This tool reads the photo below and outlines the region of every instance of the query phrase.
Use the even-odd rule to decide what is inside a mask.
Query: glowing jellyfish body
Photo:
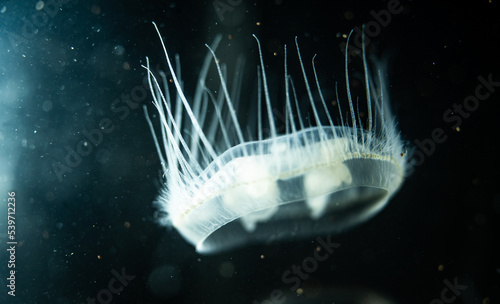
[[[150,86],[162,125],[163,153],[145,107],[146,114],[165,172],[165,186],[157,202],[163,216],[160,220],[163,224],[175,227],[179,233],[201,253],[213,253],[248,244],[302,238],[342,231],[371,217],[384,207],[403,182],[406,163],[404,147],[385,98],[385,86],[382,76],[384,71],[370,72],[363,47],[362,58],[364,68],[368,118],[364,127],[352,100],[346,58],[346,72],[348,116],[339,115],[340,123],[335,126],[322,96],[313,62],[313,69],[320,100],[314,100],[297,44],[297,51],[305,85],[316,126],[305,126],[291,78],[287,73],[286,48],[285,57],[286,134],[278,134],[273,117],[260,44],[257,39],[260,57],[258,104],[256,138],[245,137],[235,110],[235,103],[226,86],[224,67],[219,64],[212,49],[217,47],[220,36],[209,50],[200,74],[199,84],[191,104],[185,97],[179,77],[181,69],[176,56],[177,67],[175,71],[161,40],[175,89],[174,99],[170,97],[166,76],[161,74],[163,82],[161,86],[148,67]],[[205,79],[211,62],[215,63],[221,81],[217,96],[205,87]],[[270,135],[264,139],[263,125],[269,128]],[[263,123],[262,112],[267,112],[268,121]],[[262,88],[265,102],[261,102]],[[326,117],[326,122],[319,117]]]

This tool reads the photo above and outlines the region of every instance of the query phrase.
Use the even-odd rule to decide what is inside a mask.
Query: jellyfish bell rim
[[[289,231],[290,226],[282,225],[277,228],[273,226],[274,230],[271,234],[266,227],[266,223],[261,223],[260,230],[266,230],[263,234],[258,231],[254,231],[250,234],[246,231],[237,235],[233,232],[230,236],[221,234],[224,230],[218,229],[196,242],[190,242],[189,237],[179,230],[179,231],[184,238],[193,245],[198,253],[206,255],[211,255],[236,249],[246,246],[258,246],[261,244],[276,244],[284,242],[295,242],[319,236],[344,233],[375,216],[380,211],[385,207],[389,200],[391,194],[384,189],[378,188],[374,189],[380,191],[382,198],[368,208],[364,208],[368,211],[359,216],[343,218],[340,222],[335,222],[335,218],[330,214],[326,214],[322,217],[313,220],[309,218],[294,224],[295,230]],[[240,224],[235,222],[239,219],[237,218],[220,227],[227,231],[236,228],[241,228]],[[316,226],[312,230],[309,225],[304,226],[303,224],[308,224],[313,222]],[[306,233],[299,233],[296,231],[301,229],[309,231]],[[326,227],[325,223],[328,228],[320,230],[320,226]],[[288,204],[294,204],[299,202],[291,202]],[[255,237],[248,238],[249,234]],[[270,220],[274,226],[276,224]],[[231,242],[226,241],[230,238]]]

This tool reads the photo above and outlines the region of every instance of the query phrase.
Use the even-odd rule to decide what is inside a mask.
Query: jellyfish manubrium
[[[285,89],[286,131],[278,134],[274,119],[260,41],[256,38],[260,61],[257,76],[258,81],[256,132],[253,136],[240,123],[236,109],[240,94],[231,95],[227,86],[225,68],[217,59],[214,51],[222,37],[218,36],[208,50],[192,100],[188,102],[180,76],[180,61],[177,55],[174,69],[159,31],[155,24],[165,54],[175,91],[170,88],[165,74],[160,72],[160,82],[147,65],[148,78],[153,100],[161,121],[161,136],[157,136],[145,106],[144,109],[164,171],[165,185],[156,202],[160,211],[160,223],[174,227],[200,253],[214,253],[249,244],[304,238],[339,232],[363,222],[381,210],[400,187],[404,179],[407,161],[404,145],[389,107],[383,69],[379,67],[372,73],[367,63],[364,40],[361,54],[366,94],[366,118],[362,121],[358,105],[351,96],[346,48],[345,69],[347,115],[342,114],[341,101],[337,102],[339,112],[338,117],[332,117],[320,87],[313,57],[312,68],[319,97],[314,99],[296,39],[295,43],[311,114],[311,120],[304,119],[294,85],[287,70],[286,47],[284,52],[285,64],[283,80]],[[215,65],[220,82],[218,94],[204,86],[211,62]],[[241,82],[237,75],[234,83]],[[268,127],[269,136],[263,134]]]

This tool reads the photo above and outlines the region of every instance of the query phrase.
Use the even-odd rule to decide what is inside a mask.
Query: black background
[[[388,1],[223,1],[236,5],[219,17],[212,1],[63,1],[52,15],[37,13],[34,2],[3,1],[0,16],[0,141],[2,202],[6,202],[8,191],[16,191],[17,205],[16,298],[7,296],[7,256],[4,248],[0,256],[0,303],[87,303],[86,297],[95,297],[113,277],[111,271],[124,269],[135,277],[112,302],[117,303],[250,303],[267,299],[275,288],[284,291],[287,303],[427,303],[440,298],[446,280],[468,286],[452,303],[499,303],[500,266],[498,244],[500,201],[498,186],[498,106],[500,93],[498,88],[462,121],[459,133],[443,120],[443,113],[474,93],[480,76],[500,81],[498,4],[480,0],[466,5],[450,2],[400,1],[404,11],[392,16],[390,23],[371,39],[370,47],[389,60],[390,101],[404,138],[412,144],[430,138],[434,128],[443,129],[447,137],[414,171],[385,209],[372,220],[346,233],[331,238],[342,245],[302,283],[303,295],[297,297],[281,279],[282,274],[311,255],[317,244],[314,240],[249,247],[213,256],[201,256],[174,231],[155,224],[153,202],[160,186],[160,165],[141,107],[116,114],[110,105],[142,84],[146,55],[159,68],[165,69],[164,57],[151,21],[157,22],[171,54],[180,53],[186,92],[192,92],[206,48],[218,32],[235,37],[231,45],[221,44],[231,51],[248,53],[247,74],[254,75],[256,45],[251,33],[260,37],[272,91],[282,74],[282,44],[292,45],[297,35],[304,59],[318,53],[317,64],[325,83],[343,83],[342,34],[375,19],[370,12],[386,9]],[[95,129],[103,118],[110,119],[115,129],[71,171],[58,180],[53,163],[63,163],[68,147],[75,147],[84,137],[81,131]],[[2,210],[0,224],[1,249],[6,245],[6,211]],[[221,276],[220,269],[230,264],[235,268],[231,278]],[[362,291],[383,298],[385,302],[359,298]],[[247,77],[248,90],[252,89],[253,77]],[[300,80],[297,69],[290,74]],[[150,95],[142,103],[149,104]]]

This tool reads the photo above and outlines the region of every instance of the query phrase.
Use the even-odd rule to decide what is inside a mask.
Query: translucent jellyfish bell
[[[213,253],[248,244],[304,238],[343,231],[371,217],[384,207],[403,182],[407,159],[403,144],[385,98],[384,70],[379,69],[374,74],[368,68],[363,39],[362,58],[364,69],[368,118],[364,127],[359,117],[359,110],[354,107],[350,90],[347,60],[345,70],[349,117],[339,116],[340,124],[335,126],[319,86],[313,60],[313,69],[320,100],[314,101],[297,42],[297,53],[316,126],[305,126],[290,76],[287,74],[286,47],[284,81],[285,85],[287,130],[285,134],[277,134],[272,112],[261,49],[258,41],[260,64],[256,139],[245,138],[235,111],[235,103],[226,86],[225,71],[216,58],[214,52],[220,40],[219,36],[210,48],[200,74],[197,90],[191,103],[186,98],[178,77],[180,70],[179,58],[176,56],[177,70],[173,68],[162,39],[161,41],[175,88],[175,97],[171,98],[165,74],[161,74],[163,85],[159,84],[147,65],[150,86],[162,125],[161,147],[145,108],[146,115],[165,171],[165,186],[157,201],[162,217],[159,222],[173,227],[201,253]],[[220,80],[219,96],[204,86],[210,63],[214,61]],[[264,139],[263,124],[270,128],[270,136]],[[263,122],[262,111],[267,111],[268,122]],[[263,88],[265,104],[260,100]],[[328,119],[321,122],[320,115]],[[339,103],[339,113],[343,113]]]

